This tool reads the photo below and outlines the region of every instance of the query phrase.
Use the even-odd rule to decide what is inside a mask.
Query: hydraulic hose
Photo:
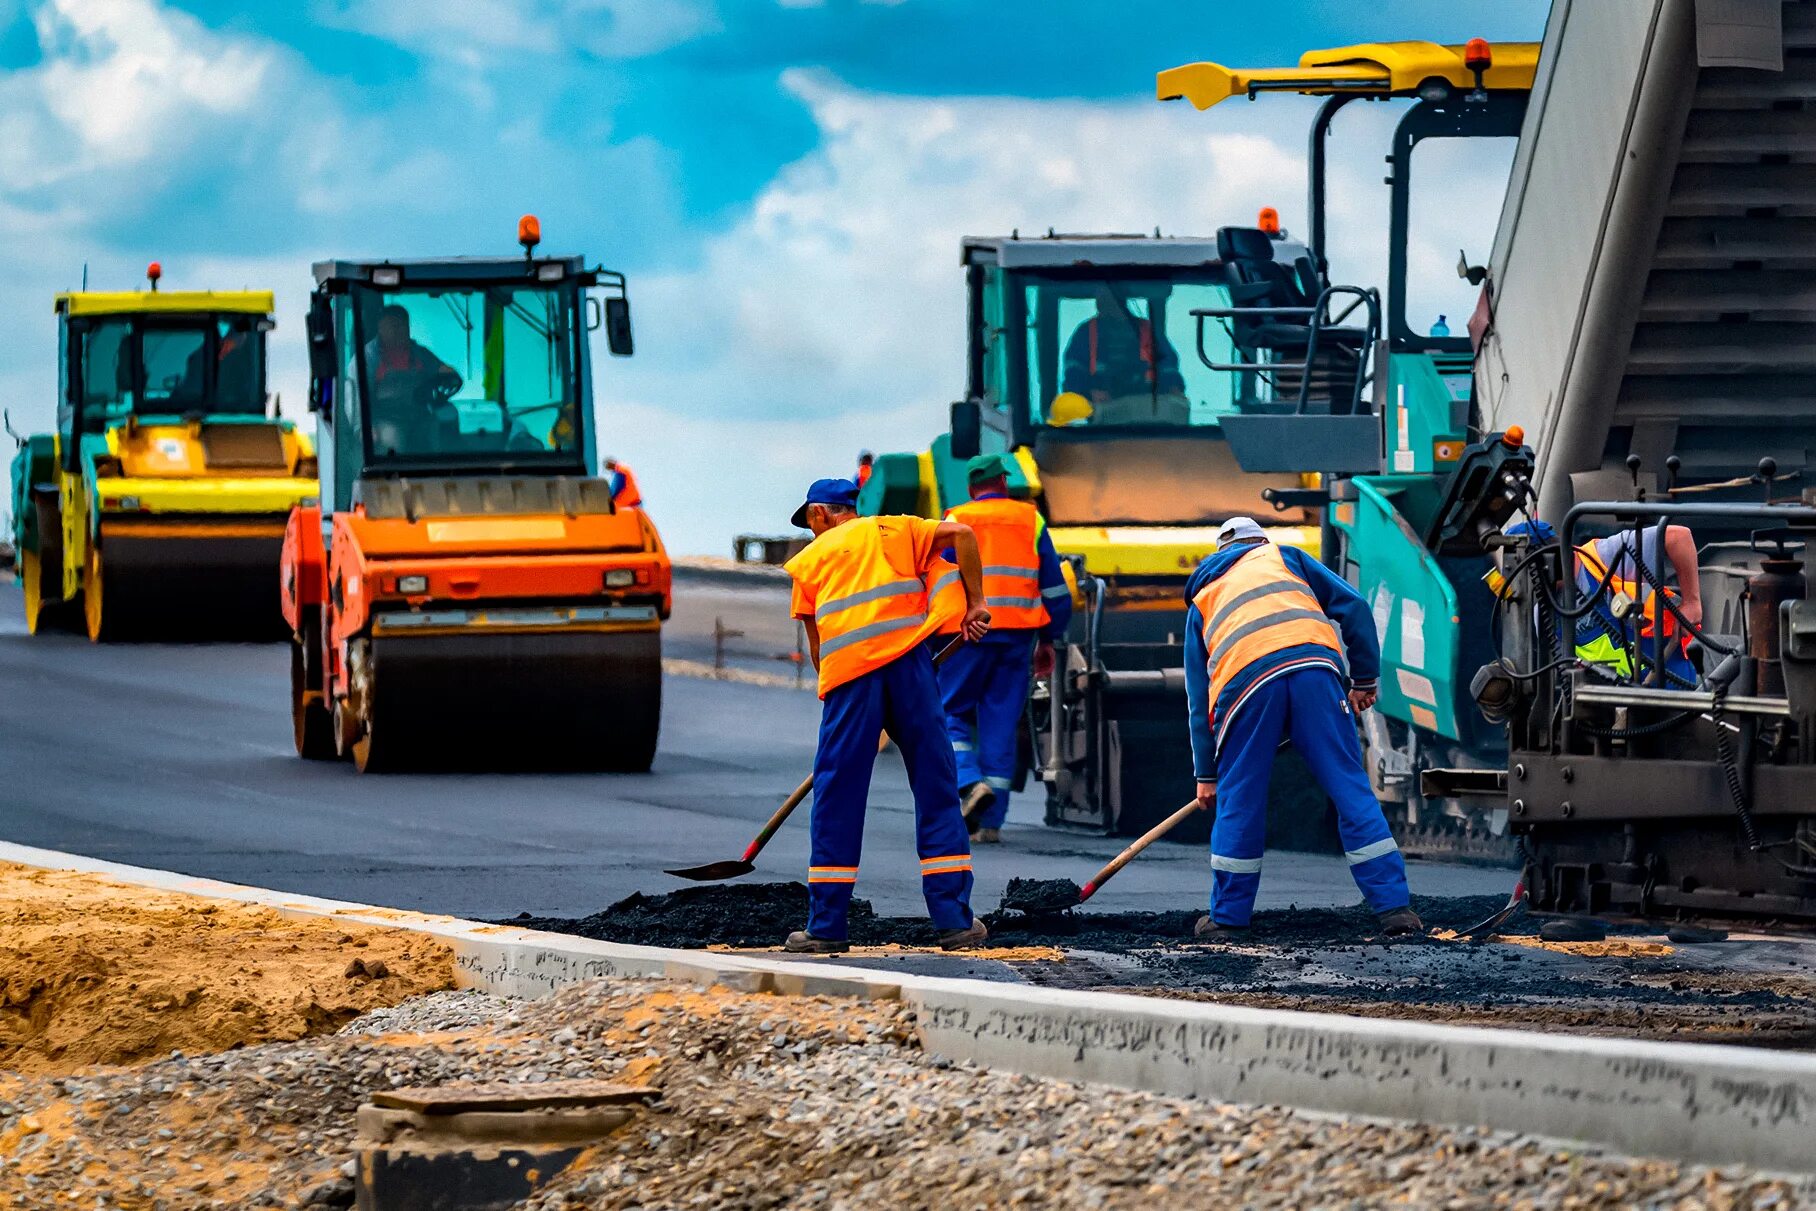
[[[1713,685],[1712,703],[1710,713],[1715,729],[1715,744],[1718,761],[1722,768],[1726,785],[1750,852],[1759,852],[1763,847],[1747,802],[1744,788],[1730,738],[1724,725],[1724,705],[1729,685],[1725,680]]]

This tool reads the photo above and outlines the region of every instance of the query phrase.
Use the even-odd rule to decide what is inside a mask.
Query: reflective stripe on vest
[[[1213,710],[1223,690],[1250,665],[1279,650],[1304,645],[1318,645],[1342,654],[1333,627],[1307,583],[1289,569],[1279,548],[1263,542],[1235,561],[1221,576],[1207,584],[1193,599],[1202,619]]]
[[[912,526],[932,524],[919,519],[862,516],[826,531],[786,565],[791,577],[811,592],[820,653],[819,691],[822,698],[833,689],[888,664],[921,643],[934,630],[929,617],[927,586],[917,574]]]
[[[1028,502],[1008,499],[989,499],[966,502],[948,511],[947,518],[972,527],[979,546],[985,604],[992,616],[990,625],[995,629],[1038,629],[1049,621],[1039,582],[1038,539],[1041,525],[1037,508]],[[936,593],[933,609],[944,632],[956,631],[964,614],[964,598],[956,567],[943,562],[933,581]]]

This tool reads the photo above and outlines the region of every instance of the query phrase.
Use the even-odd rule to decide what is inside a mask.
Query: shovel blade
[[[681,878],[696,881],[722,881],[732,879],[752,872],[755,868],[752,862],[737,860],[726,860],[689,868],[667,869],[664,873]]]

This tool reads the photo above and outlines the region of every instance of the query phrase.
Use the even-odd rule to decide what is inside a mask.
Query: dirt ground
[[[134,1064],[177,1051],[191,1054],[331,1032],[361,1014],[415,995],[452,986],[452,957],[448,949],[418,934],[287,918],[272,910],[124,886],[96,876],[0,864],[0,1068],[26,1073],[56,1073],[94,1064]]]

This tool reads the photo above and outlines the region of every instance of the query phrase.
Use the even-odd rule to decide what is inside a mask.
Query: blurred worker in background
[[[999,843],[1018,760],[1018,731],[1033,676],[1046,676],[1053,666],[1053,643],[1064,635],[1072,611],[1070,592],[1044,521],[1033,504],[1008,497],[1009,456],[988,453],[971,458],[966,469],[971,500],[948,511],[947,519],[972,527],[980,550],[985,601],[993,623],[987,639],[958,649],[937,672],[971,841]],[[943,632],[957,634],[960,618],[957,569],[947,568],[934,583]]]
[[[366,378],[372,394],[369,402],[374,447],[395,452],[433,444],[436,421],[433,409],[457,392],[463,384],[461,375],[412,338],[410,314],[402,305],[392,303],[380,308],[375,336],[364,348]]]
[[[621,508],[642,508],[640,488],[631,469],[615,457],[607,457],[603,462],[615,506]]]
[[[1097,314],[1074,330],[1065,347],[1061,390],[1079,394],[1095,405],[1123,397],[1183,394],[1185,383],[1178,367],[1178,355],[1168,340],[1157,339],[1152,319],[1136,317],[1121,297],[1107,283],[1097,286]],[[1159,301],[1143,300],[1151,311]]]
[[[1278,745],[1288,736],[1337,810],[1338,829],[1352,876],[1389,937],[1422,933],[1425,927],[1411,908],[1404,861],[1366,776],[1353,715],[1373,706],[1381,654],[1372,614],[1359,592],[1300,549],[1277,547],[1254,520],[1238,516],[1219,529],[1217,552],[1203,561],[1188,582],[1185,668],[1189,724],[1200,805],[1216,813],[1211,839],[1213,878],[1210,915],[1198,921],[1195,932],[1202,939],[1242,937],[1250,924],[1262,866],[1270,775]],[[1350,689],[1344,693],[1346,654]]]
[[[867,449],[859,453],[856,475],[856,482],[860,490],[865,486],[874,470],[874,454]]]
[[[804,626],[823,706],[814,773],[807,929],[790,934],[785,949],[810,954],[848,950],[847,912],[858,870],[868,792],[881,735],[886,731],[902,752],[914,799],[923,891],[929,913],[945,949],[973,948],[989,935],[970,910],[971,858],[932,660],[924,642],[936,626],[929,609],[928,578],[946,547],[955,550],[964,594],[963,638],[983,639],[989,628],[976,535],[963,523],[904,516],[860,517],[856,511],[857,485],[851,480],[827,479],[814,482],[791,522],[811,530],[815,539],[785,566],[793,580],[792,613]]]

